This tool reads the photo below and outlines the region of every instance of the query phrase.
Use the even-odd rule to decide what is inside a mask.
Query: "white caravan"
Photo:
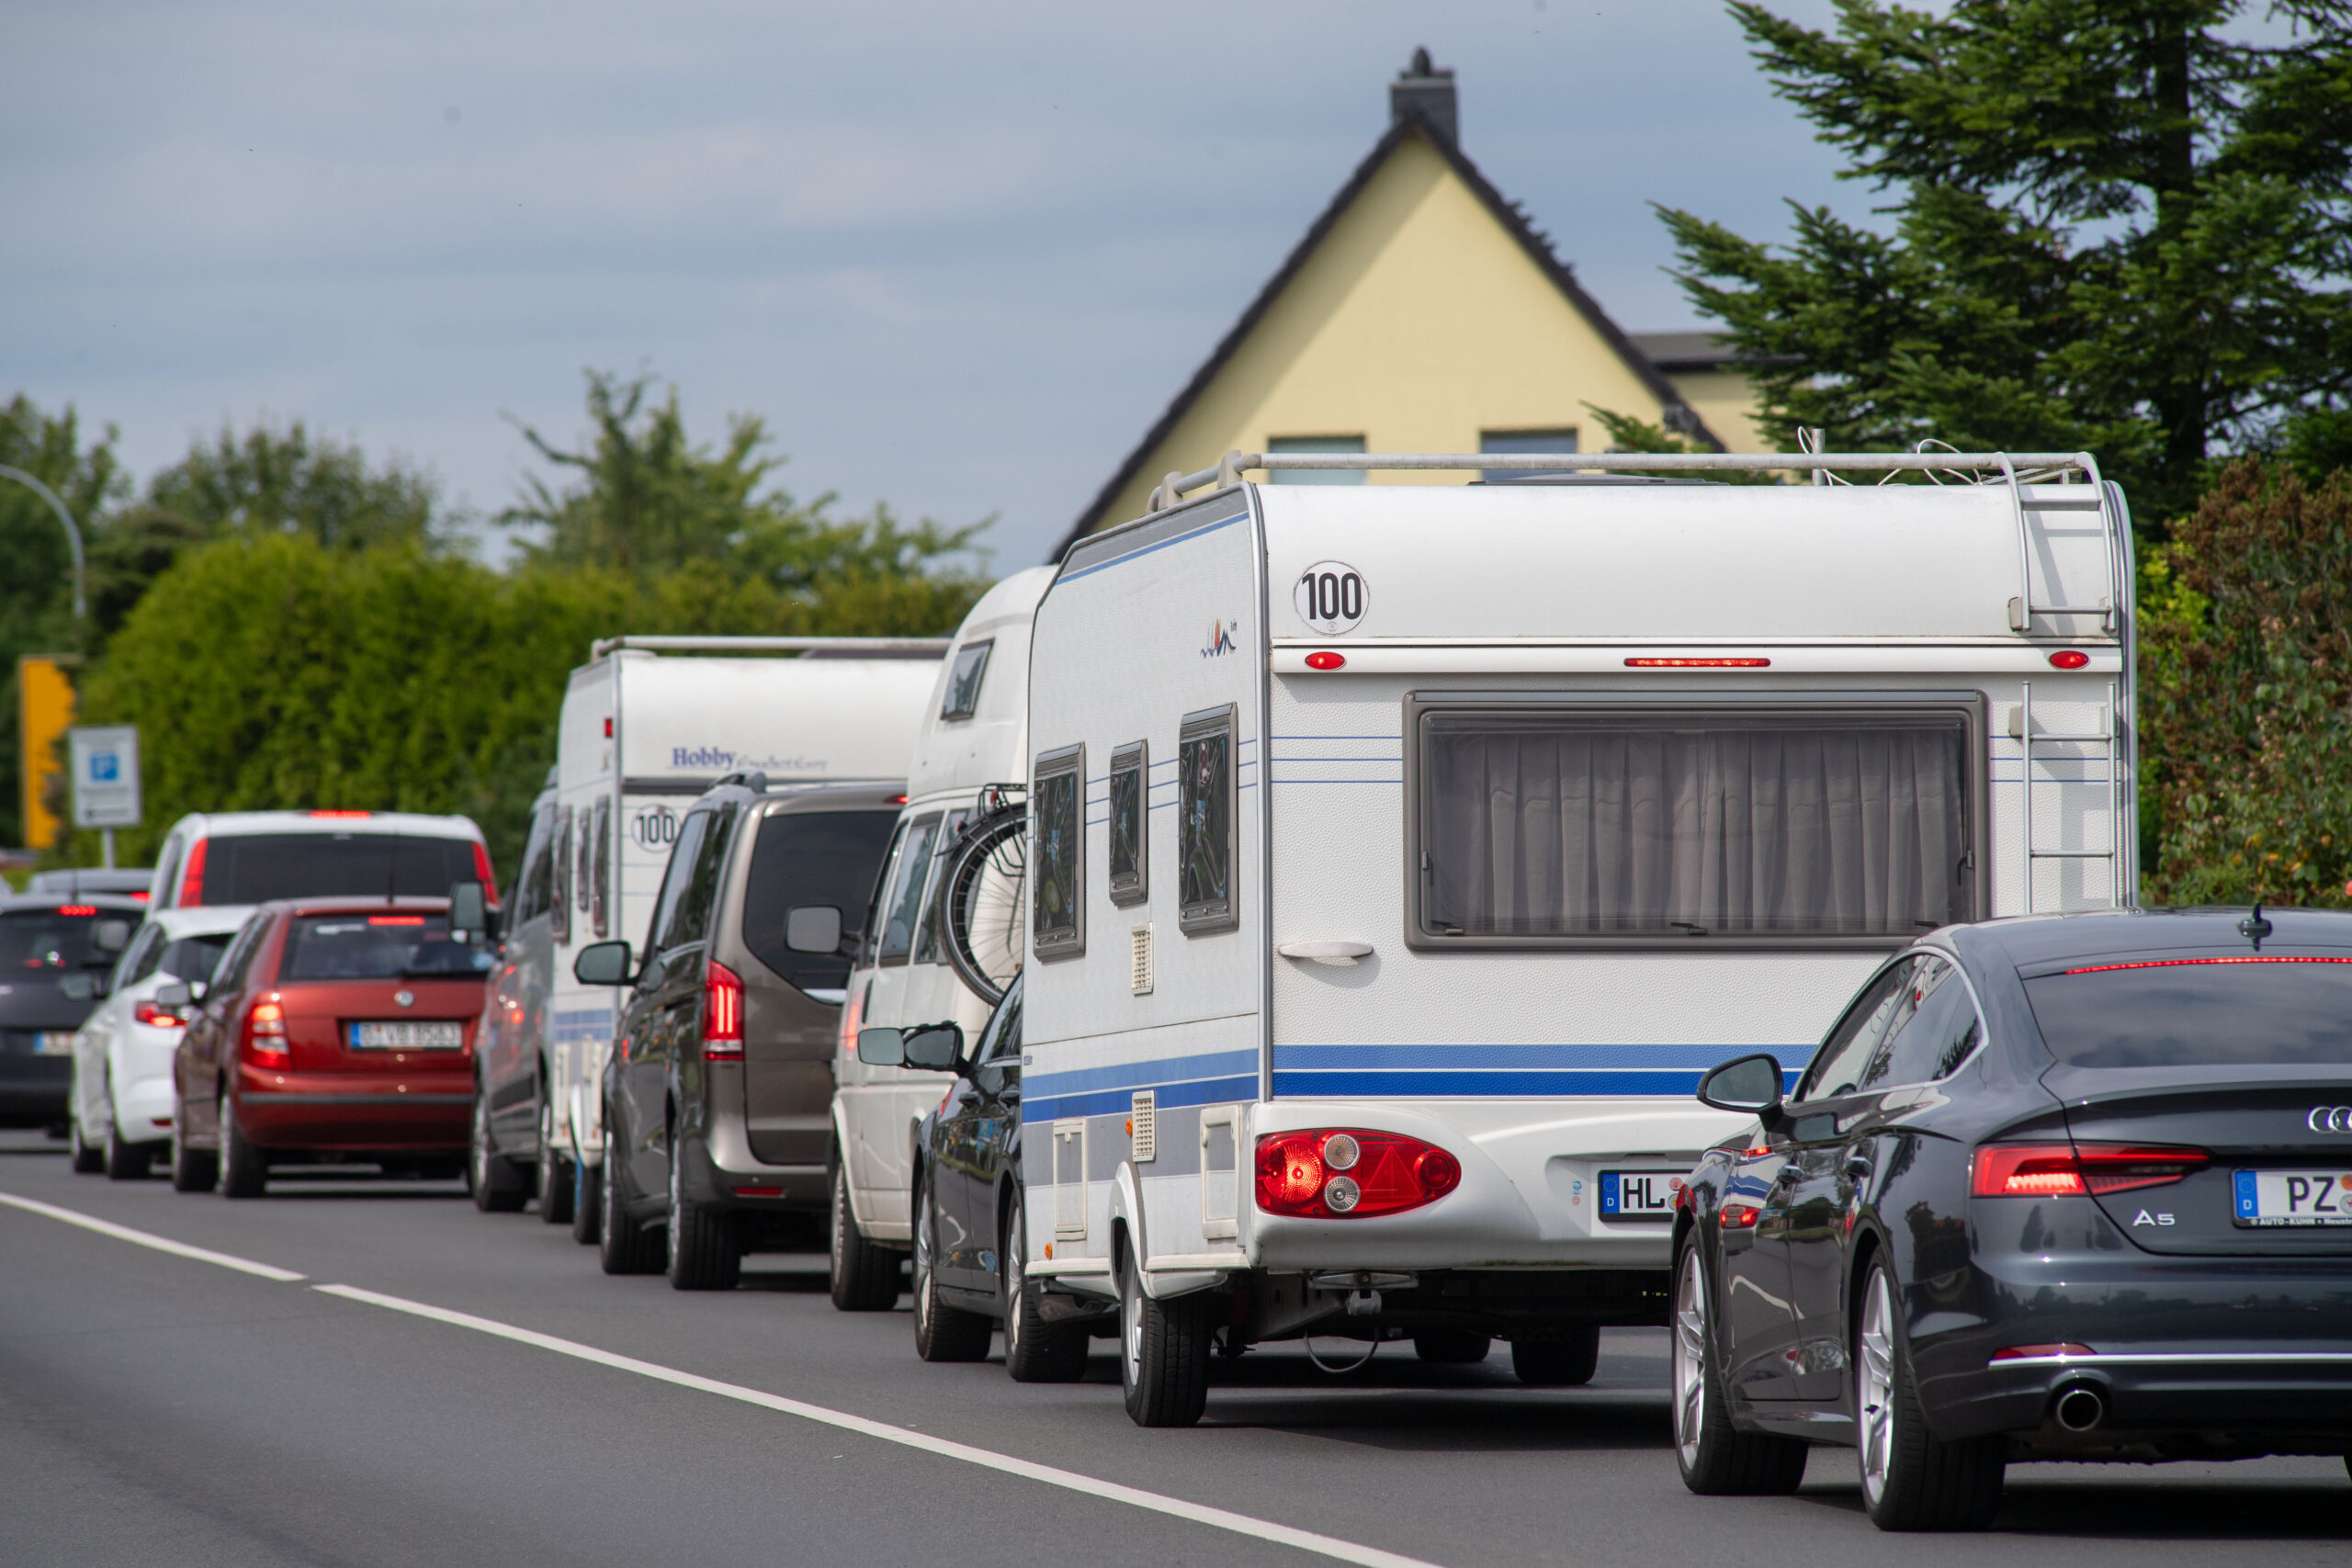
[[[2088,457],[1272,457],[1238,454],[1167,489],[1216,488],[1074,546],[1035,615],[1030,681],[1030,960],[1024,984],[1023,1155],[1029,1269],[1065,1317],[1117,1300],[1129,1413],[1153,1426],[1198,1418],[1208,1348],[1293,1337],[1410,1338],[1426,1359],[1478,1360],[1503,1337],[1523,1382],[1561,1385],[1590,1377],[1600,1325],[1666,1322],[1671,1202],[1679,1174],[1741,1122],[1691,1099],[1702,1069],[1755,1050],[1799,1070],[1857,985],[1889,949],[1947,921],[2127,905],[2133,891],[2130,524]],[[1642,469],[1464,485],[1259,486],[1244,468]],[[1708,470],[1815,469],[1811,486],[1705,483]]]
[[[990,816],[987,790],[1024,777],[1026,686],[1031,617],[1056,570],[1042,566],[1010,576],[989,588],[959,626],[922,718],[905,808],[877,885],[843,1014],[833,1106],[831,1252],[833,1301],[845,1310],[888,1310],[899,1293],[899,1262],[912,1236],[908,1209],[910,1159],[915,1130],[951,1075],[861,1064],[854,1046],[860,1027],[955,1021],[976,1038],[993,1000],[958,976],[940,925],[939,883],[949,852],[967,826]],[[1003,913],[999,928],[966,944],[989,991],[999,990],[1021,964],[1019,887],[1000,875],[983,897]],[[1018,834],[998,846],[1009,870],[1018,870]]]
[[[694,798],[728,774],[763,773],[773,783],[901,780],[907,773],[922,706],[936,684],[943,639],[627,637],[597,641],[590,662],[573,671],[560,711],[552,809],[536,823],[524,873],[544,862],[542,897],[518,894],[482,1030],[475,1132],[477,1188],[510,1190],[520,1175],[485,1170],[490,1159],[538,1167],[541,1188],[577,1176],[601,1158],[601,1072],[612,1046],[617,992],[575,980],[571,962],[582,944],[619,937],[641,945],[678,825]]]

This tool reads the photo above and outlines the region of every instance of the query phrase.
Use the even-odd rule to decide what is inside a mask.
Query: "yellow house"
[[[1587,404],[1677,431],[1708,450],[1761,451],[1747,376],[1702,333],[1629,336],[1610,319],[1520,211],[1461,152],[1453,75],[1420,51],[1391,88],[1392,124],[1285,262],[1074,525],[1061,548],[1089,532],[1142,514],[1150,491],[1167,473],[1212,467],[1226,451],[1604,451],[1608,443]],[[1440,473],[1280,470],[1274,482],[1452,483],[1465,476]]]

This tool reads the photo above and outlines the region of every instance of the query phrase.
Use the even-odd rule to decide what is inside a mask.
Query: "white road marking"
[[[733,1400],[1081,1494],[1176,1517],[1367,1568],[1436,1568],[1425,1561],[933,1437],[817,1404],[697,1375],[489,1319],[346,1285],[312,1285],[319,1292],[447,1324],[681,1387]]]
[[[193,1259],[281,1282],[299,1282],[308,1278],[301,1273],[168,1239],[64,1208],[0,1191],[1,1203],[164,1253]]]

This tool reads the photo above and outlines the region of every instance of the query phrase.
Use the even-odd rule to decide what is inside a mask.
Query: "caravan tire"
[[[1025,1200],[1023,1191],[1016,1187],[1007,1199],[999,1247],[1004,1307],[1005,1367],[1012,1380],[1026,1382],[1079,1382],[1084,1375],[1091,1341],[1086,1322],[1046,1322],[1042,1315],[1044,1294],[1041,1282],[1029,1278],[1026,1269]]]
[[[869,1241],[859,1229],[849,1197],[845,1168],[837,1156],[831,1179],[830,1203],[831,1298],[838,1310],[848,1312],[888,1311],[895,1307],[899,1293],[898,1252]]]
[[[1123,1258],[1121,1266],[1120,1360],[1125,1407],[1135,1424],[1148,1427],[1182,1427],[1195,1425],[1204,1412],[1211,1337],[1207,1294],[1197,1293],[1163,1301],[1146,1295],[1133,1258]]]

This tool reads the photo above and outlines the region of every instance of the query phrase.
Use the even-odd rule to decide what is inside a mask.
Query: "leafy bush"
[[[2314,487],[2290,467],[2245,459],[2233,463],[2148,566],[2142,592],[2143,812],[2151,816],[2157,850],[2143,893],[2151,902],[2352,905],[2352,475],[2340,469]]]

